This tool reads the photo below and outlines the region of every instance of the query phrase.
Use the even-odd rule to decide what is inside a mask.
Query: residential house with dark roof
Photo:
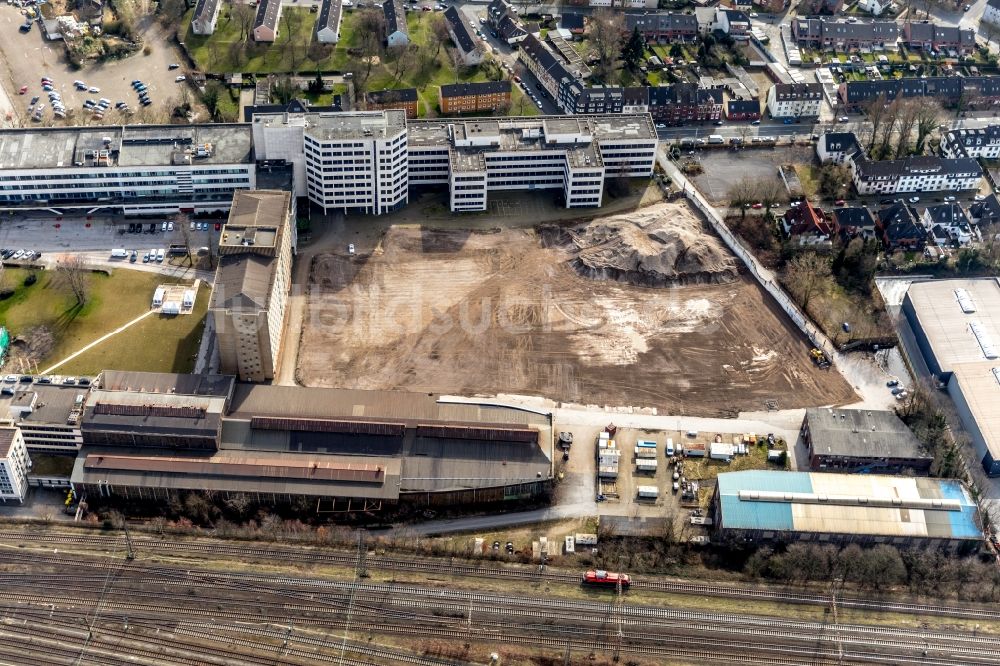
[[[385,22],[386,46],[391,47],[405,46],[410,43],[410,39],[406,17],[405,7],[402,0],[387,0],[382,5]]]
[[[605,86],[594,86],[588,87],[578,79],[574,79],[562,86],[558,100],[556,104],[568,114],[600,114],[621,113],[623,108],[623,89],[619,87]]]
[[[817,155],[821,163],[845,164],[850,156],[860,148],[854,132],[828,132],[820,136],[816,144]]]
[[[559,20],[559,27],[568,31],[575,36],[582,36],[585,32],[585,17],[581,14],[573,12],[563,12]],[[494,0],[502,2],[504,0]]]
[[[756,7],[758,11],[767,13],[776,14],[783,12],[789,6],[789,0],[753,0],[752,6]]]
[[[875,239],[878,235],[874,218],[868,208],[863,206],[855,207],[838,207],[833,210],[831,217],[833,234],[844,240],[848,240],[859,237],[865,240]]]
[[[198,0],[191,20],[192,32],[199,35],[210,35],[214,33],[216,26],[219,13],[221,8],[222,0]]]
[[[682,125],[689,122],[699,122],[720,120],[723,112],[724,92],[720,89],[701,88],[695,83],[685,82],[666,86],[650,87],[649,92],[649,111],[656,122],[671,125]]]
[[[367,110],[372,111],[392,109],[399,109],[405,111],[408,119],[416,118],[418,114],[418,94],[416,88],[404,88],[400,89],[385,89],[366,93],[365,98]]]
[[[1000,0],[988,0],[980,21],[996,26],[1000,26]]]
[[[991,225],[1000,224],[1000,202],[996,194],[990,194],[980,201],[974,202],[969,208],[969,216],[981,229]]]
[[[693,14],[686,14],[674,12],[657,12],[645,14],[625,14],[624,30],[630,36],[636,27],[647,42],[664,44],[676,42],[692,42],[698,39],[699,30],[697,17]]]
[[[974,240],[977,236],[966,213],[960,204],[956,202],[951,202],[926,207],[921,216],[920,221],[925,230],[930,233],[937,245],[944,246],[953,244],[964,247]]]
[[[921,251],[926,246],[927,232],[916,220],[914,215],[908,206],[902,201],[898,201],[878,211],[876,218],[877,226],[883,246],[887,252],[903,250]]]
[[[444,114],[506,110],[510,107],[512,86],[509,80],[465,83],[442,85],[439,90],[439,96],[440,112]]]
[[[943,157],[965,157],[994,160],[1000,158],[1000,125],[991,125],[982,128],[954,129],[946,132],[940,141],[940,151]]]
[[[781,218],[781,226],[785,235],[793,244],[801,246],[823,246],[831,243],[832,231],[830,221],[822,210],[812,205],[808,200],[804,200],[798,205],[790,207]]]
[[[650,87],[646,86],[637,86],[623,88],[623,113],[644,113],[649,111],[649,105]]]
[[[899,79],[886,79],[874,81],[849,81],[839,84],[838,97],[845,110],[854,111],[862,109],[864,105],[884,95],[885,101],[890,102],[899,97],[930,97],[936,99],[944,106],[952,106],[962,100],[964,108],[971,110],[989,108],[1000,102],[1000,76],[956,76],[952,77],[929,77],[925,78],[907,77]]]
[[[819,18],[798,18],[792,21],[792,35],[797,44],[802,47],[818,49],[829,49],[841,52],[878,50],[887,48],[894,49],[900,33],[898,24],[893,21],[860,21],[856,22],[836,21]]]
[[[945,53],[959,55],[967,55],[973,52],[976,47],[975,30],[953,26],[947,26],[924,22],[908,22],[904,23],[902,40],[907,48],[926,51],[938,51]]]
[[[742,11],[733,9],[728,9],[720,6],[715,8],[715,13],[714,20],[711,26],[712,31],[724,33],[736,39],[749,39],[751,27],[750,19],[748,15]]]
[[[811,16],[816,15],[835,15],[840,13],[844,5],[844,0],[802,0],[797,7],[797,11],[799,15]]]
[[[509,45],[513,45],[523,40],[528,34],[521,23],[519,18],[509,3],[504,0],[492,0],[487,7],[486,17],[487,23],[493,31],[497,33],[498,38],[503,40]],[[583,17],[576,14],[567,15],[579,17],[582,35]]]
[[[521,43],[518,53],[518,59],[535,77],[549,95],[551,99],[558,100],[560,89],[564,82],[573,78],[560,59],[543,43],[533,35],[528,35]]]
[[[477,65],[483,60],[484,50],[475,35],[471,33],[467,24],[455,6],[451,6],[444,12],[444,16],[449,34],[461,57],[463,63],[467,66]]]
[[[822,86],[818,83],[776,83],[768,90],[767,99],[767,109],[772,118],[809,118],[819,116],[823,100]]]
[[[342,0],[323,0],[316,24],[316,35],[317,41],[321,43],[336,44],[340,38],[340,31],[342,15]]]
[[[273,42],[277,40],[279,33],[279,26],[282,9],[282,0],[260,0],[258,5],[252,30],[254,41],[261,42]]]
[[[860,195],[887,194],[944,191],[965,191],[978,189],[982,178],[982,169],[976,160],[968,158],[945,158],[934,156],[913,156],[895,160],[872,161],[860,151],[852,156],[848,163],[852,171],[854,187]]]
[[[726,103],[725,112],[726,119],[732,121],[746,121],[759,120],[761,116],[761,108],[760,101],[756,99],[746,100],[730,98]]]

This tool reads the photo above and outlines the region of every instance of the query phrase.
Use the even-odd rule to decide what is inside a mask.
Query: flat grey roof
[[[66,425],[69,414],[77,405],[77,397],[81,400],[80,406],[81,410],[88,393],[90,387],[69,386],[50,384],[33,384],[26,391],[17,394],[14,402],[28,398],[33,393],[38,395],[33,410],[30,414],[23,414],[21,418],[24,422],[33,423],[55,423]]]
[[[982,279],[955,279],[915,282],[908,287],[907,296],[912,305],[922,331],[929,343],[942,372],[949,372],[956,364],[982,362],[988,360],[973,328],[973,322],[1000,349],[1000,281],[996,278]],[[976,312],[964,313],[959,301],[958,290],[964,290]],[[1000,367],[1000,359],[994,363]]]
[[[815,408],[806,410],[813,453],[849,457],[872,457],[906,459],[932,459],[930,455],[925,452],[919,440],[893,411]]]
[[[102,389],[109,391],[129,391],[141,393],[163,393],[181,395],[198,395],[228,397],[232,393],[235,381],[235,377],[227,375],[158,373],[152,372],[104,370],[96,384]]]
[[[603,115],[546,116],[528,117],[508,117],[482,120],[440,119],[424,120],[420,119],[407,121],[409,146],[449,145],[451,141],[448,132],[449,125],[454,126],[457,136],[465,136],[468,127],[480,127],[500,134],[505,145],[513,145],[520,142],[525,131],[537,131],[559,133],[575,133],[588,134],[597,140],[623,140],[628,139],[649,140],[658,138],[650,114],[609,114]]]
[[[282,124],[303,126],[306,134],[320,141],[383,138],[393,138],[406,129],[406,112],[400,108],[376,111],[350,113],[340,112],[336,113],[308,112],[300,114],[276,113],[254,114],[253,123],[274,124]]]
[[[39,169],[70,168],[78,165],[90,168],[141,166],[164,166],[218,164],[243,164],[252,162],[252,129],[244,124],[212,124],[208,125],[120,126],[64,128],[36,128],[0,131],[0,169]],[[107,151],[107,160],[97,165],[90,151]],[[199,145],[212,147],[199,157],[196,150]]]

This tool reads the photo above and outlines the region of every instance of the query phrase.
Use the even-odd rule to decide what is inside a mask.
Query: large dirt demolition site
[[[392,227],[371,256],[319,255],[314,261],[298,373],[305,385],[476,394],[510,393],[540,395],[561,401],[614,406],[646,406],[677,414],[728,415],[738,411],[764,409],[772,399],[780,409],[851,401],[855,394],[836,372],[816,369],[809,360],[806,340],[753,282],[739,273],[737,262],[684,203],[658,204],[632,213],[569,226],[485,231],[434,230]]]

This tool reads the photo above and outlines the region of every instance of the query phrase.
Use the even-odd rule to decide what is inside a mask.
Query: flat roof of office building
[[[942,372],[952,371],[953,366],[962,363],[984,362],[989,360],[983,348],[983,341],[992,341],[996,353],[1000,354],[1000,281],[996,278],[982,279],[955,279],[914,282],[909,286],[906,297],[910,301],[922,332],[930,345]],[[983,336],[977,336],[973,323]],[[960,294],[965,297],[960,301]]]
[[[897,459],[928,459],[933,458],[924,449],[919,440],[894,412],[884,410],[813,408],[806,411],[813,453],[825,455],[852,457],[875,457]]]
[[[32,395],[37,395],[31,413],[22,413],[20,420],[30,423],[53,423],[66,424],[69,416],[76,408],[81,411],[89,390],[89,387],[70,386],[51,384],[34,384],[26,386],[24,390],[18,390],[9,403],[14,406],[27,406],[31,401]]]
[[[467,124],[485,129],[490,128],[504,136],[509,145],[519,141],[526,131],[539,130],[550,133],[567,134],[576,133],[587,134],[598,140],[618,140],[627,139],[648,140],[658,138],[650,114],[607,114],[597,115],[514,117],[495,118],[480,120],[468,120],[420,119],[407,121],[408,143],[412,146],[450,145],[449,125],[454,127],[459,136],[467,136]]]
[[[175,166],[189,163],[195,166],[209,164],[246,164],[252,161],[252,133],[246,124],[212,124],[208,125],[187,125],[51,128],[36,128],[0,131],[0,169],[41,169],[95,166],[89,154],[94,151],[108,151],[108,162],[103,166]],[[199,146],[211,145],[211,151],[196,152]]]
[[[236,379],[230,375],[158,373],[154,372],[107,370],[103,370],[95,387],[108,391],[129,391],[139,393],[159,393],[181,395],[196,395],[226,397],[231,396]]]
[[[253,116],[254,124],[302,126],[308,135],[319,141],[383,138],[391,138],[406,130],[406,112],[401,109],[389,109],[377,111],[357,112],[320,112],[310,111],[298,114],[288,113],[260,113]]]

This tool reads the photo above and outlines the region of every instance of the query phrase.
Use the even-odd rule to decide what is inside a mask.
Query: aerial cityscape
[[[1000,665],[1000,0],[5,0],[0,14],[0,308],[0,665],[23,666],[615,666],[963,666]]]

